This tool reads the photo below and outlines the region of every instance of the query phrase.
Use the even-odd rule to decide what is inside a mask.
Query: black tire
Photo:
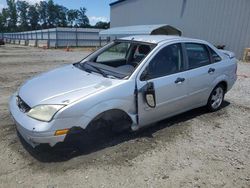
[[[211,93],[208,100],[207,105],[207,109],[211,112],[217,111],[217,110],[221,109],[222,104],[223,104],[225,93],[225,86],[224,88],[223,84],[220,84],[216,86]]]

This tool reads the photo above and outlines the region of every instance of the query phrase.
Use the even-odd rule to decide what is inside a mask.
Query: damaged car
[[[115,40],[91,54],[81,61],[55,69],[37,76],[25,82],[9,100],[9,109],[15,123],[17,131],[31,146],[35,147],[41,144],[48,144],[54,147],[57,143],[64,142],[67,136],[76,130],[80,130],[88,132],[101,130],[104,126],[111,126],[110,131],[120,132],[126,130],[137,130],[153,123],[198,107],[206,106],[211,111],[215,111],[221,108],[225,95],[232,87],[236,80],[237,62],[234,53],[218,49],[206,41],[175,36],[151,35],[138,35]]]

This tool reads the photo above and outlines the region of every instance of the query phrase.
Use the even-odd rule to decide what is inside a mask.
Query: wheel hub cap
[[[220,87],[219,87],[215,90],[214,91],[212,95],[211,104],[214,109],[218,108],[221,104],[223,100],[223,89]]]

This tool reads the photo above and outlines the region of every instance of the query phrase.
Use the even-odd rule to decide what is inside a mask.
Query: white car
[[[108,127],[113,131],[122,131],[126,129],[138,130],[140,128],[161,120],[195,108],[206,106],[211,112],[220,109],[225,93],[231,89],[236,80],[237,61],[232,52],[218,50],[212,45],[205,41],[174,36],[148,36],[134,36],[116,40],[93,53],[80,62],[69,65],[47,72],[25,82],[11,98],[9,104],[10,112],[16,124],[17,130],[24,139],[34,147],[40,144],[48,144],[52,146],[64,141],[67,136],[80,130],[87,133],[96,132],[103,128]]]

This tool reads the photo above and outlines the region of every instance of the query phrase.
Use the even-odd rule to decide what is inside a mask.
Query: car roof
[[[177,41],[184,41],[201,42],[206,42],[201,40],[188,38],[178,36],[170,35],[134,35],[136,36],[132,36],[121,38],[121,40],[132,40],[136,41],[149,43],[158,44],[162,42],[166,42]]]

